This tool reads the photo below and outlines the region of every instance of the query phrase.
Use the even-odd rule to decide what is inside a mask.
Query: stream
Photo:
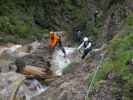
[[[0,82],[0,95],[2,98],[2,100],[9,100],[10,97],[13,90],[14,84],[19,78],[22,78],[23,80],[24,76],[22,75],[18,75],[20,74],[15,73],[16,68],[13,64],[15,59],[17,58],[21,58],[25,56],[34,54],[34,52],[37,52],[37,48],[39,47],[41,43],[34,41],[36,42],[31,43],[30,46],[33,48],[29,50],[29,45],[24,45],[16,44],[9,45],[7,44],[4,46],[0,46],[0,68],[1,74],[0,72],[0,77],[2,77],[1,81]],[[64,69],[69,66],[72,62],[78,61],[79,57],[78,58],[76,48],[71,48],[65,47],[66,53],[67,53],[67,57],[64,57],[62,52],[61,51],[61,50],[56,49],[52,55],[52,59],[50,63],[52,64],[51,69],[53,72],[55,76],[62,76],[63,74]],[[18,93],[17,95],[21,97],[24,96],[25,96],[26,100],[31,100],[31,98],[40,94],[43,92],[45,92],[48,88],[47,86],[43,85],[38,81],[35,79],[31,81],[27,80],[23,83],[18,91]],[[32,88],[36,87],[36,91],[32,91],[35,90]],[[7,92],[8,91],[10,92]]]

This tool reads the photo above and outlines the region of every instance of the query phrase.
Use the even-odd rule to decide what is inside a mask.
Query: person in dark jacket
[[[92,48],[92,43],[89,41],[87,37],[84,37],[83,41],[79,47],[78,48],[79,51],[82,47],[84,49],[81,59],[84,59],[87,55],[92,49],[91,46]]]

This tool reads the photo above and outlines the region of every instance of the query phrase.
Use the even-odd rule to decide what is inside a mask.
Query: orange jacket
[[[55,33],[51,35],[50,33],[50,42],[49,46],[50,48],[54,48],[59,42],[60,40],[59,35],[58,37]]]

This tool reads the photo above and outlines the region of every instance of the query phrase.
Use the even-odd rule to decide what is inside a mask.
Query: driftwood
[[[26,66],[23,71],[23,74],[28,78],[35,78],[42,79],[54,77],[52,75],[52,71],[51,70],[47,68],[43,68],[31,66]]]

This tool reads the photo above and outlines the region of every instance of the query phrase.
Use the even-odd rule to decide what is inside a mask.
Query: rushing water
[[[61,50],[55,50],[53,54],[51,62],[52,66],[51,68],[52,70],[55,74],[56,75],[61,76],[63,73],[63,69],[67,67],[70,64],[77,59],[77,55],[72,55],[76,53],[76,48],[71,48],[65,47],[66,53],[67,56],[65,58],[64,55]],[[0,48],[0,63],[2,66],[0,67],[4,66],[5,71],[6,70],[5,65],[9,65],[7,64],[11,63],[10,59],[7,60],[5,56],[5,53],[10,56],[15,57],[19,56],[20,57],[24,56],[28,54],[30,54],[33,52],[27,52],[27,48],[25,46],[19,45],[13,45],[9,47],[4,46]],[[37,80],[27,80],[29,85],[25,85],[27,84],[21,86],[19,91],[18,92],[19,94],[23,96],[24,95],[26,96],[26,100],[30,100],[30,98],[31,98],[38,95],[43,92],[45,92],[48,88],[46,85],[45,87],[40,84]],[[17,76],[15,74],[11,73],[8,73],[9,69],[8,71],[8,66],[7,68],[7,72],[3,74],[6,76],[4,77],[8,76],[8,74],[12,74],[13,75],[9,75],[11,77],[11,80],[10,79],[10,78],[6,78],[3,77],[4,81],[1,81],[1,86],[6,87],[0,90],[2,91],[0,94],[1,94],[6,97],[7,93],[6,91],[8,91],[12,90],[12,86],[14,81],[16,81],[16,79],[12,77],[15,77]],[[5,88],[8,86],[3,86],[8,84],[9,88]],[[37,44],[38,43],[33,43],[33,46]],[[12,82],[8,83],[9,79],[10,80]],[[2,84],[2,82],[4,82],[7,84]],[[36,89],[34,92],[33,89]],[[33,49],[35,50],[35,46]],[[0,74],[1,76],[2,74],[2,73]],[[28,88],[23,88],[26,87]],[[19,77],[18,75],[17,78],[18,77]]]
[[[76,48],[71,48],[65,47],[66,55],[68,56],[64,57],[64,55],[61,50],[55,50],[54,54],[53,55],[52,62],[51,60],[52,66],[52,68],[51,68],[55,75],[60,76],[63,74],[63,69],[65,68],[71,63],[75,60],[76,60],[76,57],[75,56],[71,56],[75,53],[76,53]]]

